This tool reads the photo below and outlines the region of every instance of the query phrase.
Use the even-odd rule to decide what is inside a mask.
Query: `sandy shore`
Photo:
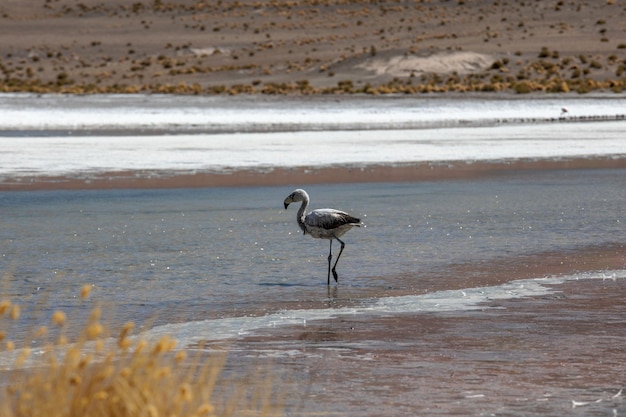
[[[65,92],[69,93],[146,92],[198,94],[285,93],[420,93],[454,91],[515,91],[586,92],[596,90],[623,92],[626,67],[622,54],[625,48],[624,3],[616,0],[543,2],[453,1],[425,0],[406,2],[372,2],[368,0],[292,1],[243,0],[235,2],[200,2],[193,0],[131,2],[122,0],[5,1],[0,6],[2,37],[0,52],[0,91]]]
[[[212,172],[178,172],[138,171],[98,173],[92,174],[84,173],[80,176],[64,177],[30,176],[14,178],[6,178],[0,181],[0,191],[106,189],[162,188],[183,188],[249,186],[298,185],[330,183],[401,182],[472,178],[495,175],[508,171],[582,169],[626,169],[626,161],[625,157],[591,158],[547,160],[530,160],[484,161],[478,162],[460,161],[383,165],[370,165],[349,167],[339,166],[284,168],[280,167]]]

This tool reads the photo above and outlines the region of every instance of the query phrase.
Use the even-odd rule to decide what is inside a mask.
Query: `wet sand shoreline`
[[[626,303],[626,279],[613,279],[609,273],[606,279],[579,279],[551,286],[548,294],[487,302],[475,310],[398,314],[346,315],[299,325],[262,329],[226,343],[229,353],[225,371],[237,374],[253,367],[269,367],[288,411],[294,415],[352,416],[407,415],[506,415],[517,416],[540,415],[620,415],[626,408],[622,370],[626,325],[622,316]],[[557,276],[588,271],[620,269],[626,266],[626,253],[622,244],[603,247],[589,247],[567,252],[556,252],[508,258],[488,265],[453,265],[445,273],[455,273],[465,280],[452,280],[458,289],[500,284],[517,279]],[[428,292],[449,289],[435,277],[419,277]],[[345,297],[349,288],[339,288],[339,294]],[[338,296],[333,307],[340,307],[343,301]]]
[[[476,310],[451,312],[345,316],[293,326],[261,330],[230,343],[228,369],[236,372],[240,368],[270,362],[277,378],[286,378],[280,389],[288,394],[288,409],[294,408],[296,415],[316,414],[333,416],[420,415],[569,415],[573,411],[579,415],[601,415],[625,409],[622,367],[626,325],[622,316],[626,303],[626,279],[613,279],[609,276],[605,279],[582,279],[551,286],[552,293],[488,302]],[[458,277],[467,276],[468,280],[458,280],[458,288],[500,284],[511,280],[598,270],[623,268],[626,264],[623,244],[601,248],[586,248],[568,253],[554,253],[508,259],[489,265],[466,265],[457,269]],[[444,289],[433,285],[428,291]]]
[[[296,185],[383,182],[398,182],[431,181],[470,178],[488,177],[505,172],[535,170],[617,169],[626,169],[626,155],[615,155],[610,157],[595,157],[551,159],[516,159],[492,161],[445,161],[368,165],[340,166],[336,165],[304,167],[261,167],[254,169],[226,169],[219,171],[133,171],[86,173],[64,176],[28,175],[0,179],[0,191],[70,190],[129,189],[155,189]]]

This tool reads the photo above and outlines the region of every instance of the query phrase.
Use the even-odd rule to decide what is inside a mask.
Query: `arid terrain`
[[[457,91],[559,92],[622,91],[626,88],[626,0],[524,0],[414,0],[410,1],[344,0],[242,0],[238,1],[148,0],[132,2],[121,0],[4,0],[0,6],[0,91],[60,92],[73,93],[150,92],[208,94],[266,93],[271,94],[298,93],[415,93]]]

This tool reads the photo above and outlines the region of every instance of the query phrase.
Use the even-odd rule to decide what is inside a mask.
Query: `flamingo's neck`
[[[305,221],[305,213],[309,203],[308,199],[304,199],[298,211],[297,216],[297,222],[299,226],[302,230],[305,235],[306,233],[306,229],[304,219]]]

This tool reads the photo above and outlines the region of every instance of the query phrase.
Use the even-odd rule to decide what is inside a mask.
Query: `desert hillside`
[[[122,0],[4,0],[0,5],[0,91],[16,91],[93,93],[104,92],[249,93],[411,93],[457,91],[566,92],[611,91],[620,92],[626,88],[626,1],[612,0],[412,0],[381,1],[373,0],[241,0],[237,1],[147,0],[133,2]]]

